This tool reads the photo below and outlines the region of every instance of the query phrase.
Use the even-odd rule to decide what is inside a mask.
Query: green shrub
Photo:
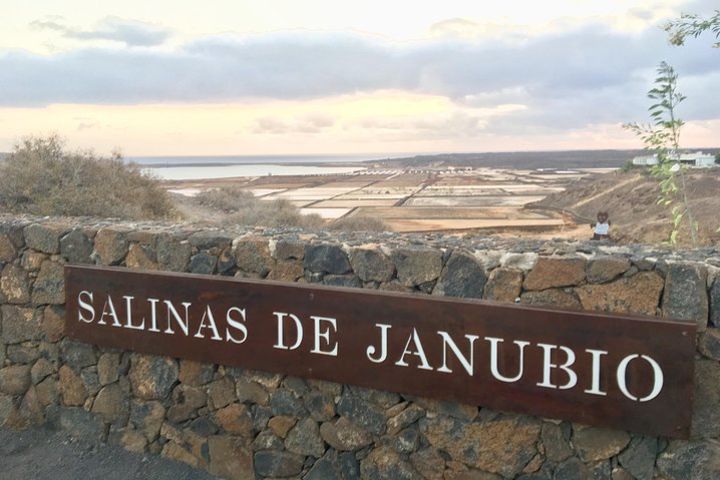
[[[22,140],[0,164],[0,207],[4,212],[43,215],[112,217],[132,219],[150,219],[166,217],[174,211],[168,194],[155,179],[143,173],[137,165],[125,163],[119,155],[100,157],[91,152],[68,152],[59,136],[52,135],[47,137],[32,137]]]
[[[621,169],[621,171],[626,173],[631,171],[635,169],[637,167],[633,164],[632,160],[628,160],[623,166]]]

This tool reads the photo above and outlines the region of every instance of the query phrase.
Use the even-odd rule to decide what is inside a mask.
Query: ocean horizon
[[[239,177],[287,176],[348,174],[366,169],[364,166],[353,166],[315,165],[276,163],[214,164],[195,164],[159,166],[144,166],[143,171],[159,179],[172,181],[185,180],[204,180]]]
[[[204,155],[182,156],[131,156],[125,157],[125,161],[137,163],[142,166],[157,168],[168,168],[182,166],[207,166],[214,165],[218,166],[233,165],[303,164],[334,163],[355,163],[359,162],[383,160],[415,155],[415,154],[319,154],[315,155]]]

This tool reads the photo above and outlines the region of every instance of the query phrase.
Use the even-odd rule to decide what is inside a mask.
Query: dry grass
[[[96,156],[93,152],[68,152],[57,136],[27,138],[18,143],[8,157],[0,163],[0,207],[4,212],[43,215],[115,217],[130,219],[153,219],[167,217],[174,212],[169,196],[156,180],[142,173],[138,166],[125,163],[118,154],[109,158]]]
[[[188,197],[178,198],[178,208],[184,212],[186,217],[192,220],[203,220],[218,224],[232,224],[252,226],[279,227],[297,227],[313,229],[327,229],[337,231],[385,231],[389,229],[381,220],[365,216],[353,216],[341,218],[332,222],[328,223],[316,214],[305,215],[300,213],[299,209],[286,200],[262,200],[255,197],[249,192],[241,187],[233,186],[224,186],[203,191],[194,197]]]
[[[578,218],[584,220],[587,237],[591,235],[590,223],[594,222],[598,210],[608,211],[612,225],[610,235],[616,241],[622,243],[660,244],[668,240],[672,227],[672,217],[670,208],[657,203],[660,192],[657,178],[650,175],[647,169],[633,170],[629,172],[616,172],[586,178],[575,183],[565,191],[551,195],[534,205],[572,212]],[[720,241],[720,234],[717,230],[720,226],[720,194],[720,168],[690,170],[687,174],[688,186],[687,193],[693,214],[699,225],[699,245],[717,245]],[[683,224],[678,237],[678,244],[686,247],[692,245],[687,224]]]
[[[182,213],[190,221],[209,221],[213,223],[271,227],[296,227],[313,229],[326,228],[339,231],[379,231],[388,229],[380,220],[362,216],[343,218],[329,224],[316,214],[302,215],[299,209],[286,200],[264,201],[237,187],[229,186],[207,190],[192,198],[174,201],[157,180],[143,173],[137,165],[125,163],[119,155],[100,157],[91,152],[68,152],[57,136],[27,138],[21,141],[7,157],[0,160],[0,208],[3,212],[55,216],[80,216],[109,217],[140,220],[176,217]]]
[[[274,227],[292,227],[317,228],[323,225],[323,220],[317,215],[302,215],[298,209],[286,200],[278,200],[264,201],[255,197],[249,192],[236,187],[229,186],[203,191],[191,200],[204,209],[214,212],[219,212],[223,213],[222,223],[231,223],[239,225]]]

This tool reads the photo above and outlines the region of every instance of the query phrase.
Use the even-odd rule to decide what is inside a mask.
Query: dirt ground
[[[63,433],[38,428],[19,432],[0,429],[0,477],[4,480],[65,480],[88,479],[117,480],[211,480],[216,478],[202,471],[194,469],[186,465],[157,456],[144,456],[131,453],[117,446],[108,446],[94,447],[87,443],[75,440]]]
[[[538,202],[534,203],[530,207],[568,212],[574,216],[578,227],[569,231],[584,232],[586,237],[592,234],[589,224],[593,222],[598,211],[603,210],[608,211],[611,222],[611,236],[618,242],[633,242],[655,244],[665,242],[670,236],[672,215],[669,207],[657,204],[659,193],[658,180],[645,172],[617,172],[582,179],[562,192],[553,194]],[[720,168],[701,171],[691,171],[687,178],[689,202],[693,213],[699,225],[700,244],[705,245],[720,243],[720,234],[716,232],[720,225]],[[680,245],[691,245],[688,230],[686,226],[680,231],[679,240]]]

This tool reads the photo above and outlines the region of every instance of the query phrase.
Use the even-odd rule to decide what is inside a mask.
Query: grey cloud
[[[485,121],[473,115],[462,112],[454,112],[449,116],[444,118],[433,120],[422,120],[414,122],[413,126],[417,131],[421,132],[423,138],[427,139],[457,137],[459,138],[466,137],[468,138],[476,136],[485,130]]]
[[[482,26],[476,22],[462,18],[451,18],[432,24],[429,30],[431,34],[440,36],[449,35],[472,36],[481,32],[484,30]]]
[[[368,119],[360,123],[360,127],[369,131],[373,138],[379,141],[435,140],[469,138],[476,137],[488,131],[488,120],[492,122],[492,118],[481,118],[475,115],[461,111],[457,111],[447,115],[438,116],[433,118],[388,120],[384,119]]]
[[[62,17],[52,16],[31,22],[31,26],[37,29],[51,30],[59,33],[64,37],[77,40],[105,40],[123,43],[129,46],[149,47],[163,44],[170,36],[170,31],[157,25],[140,21],[110,16],[103,19],[94,29],[84,30],[71,27],[66,25]]]
[[[64,19],[62,16],[52,15],[51,16],[47,16],[42,19],[36,20],[30,23],[30,26],[36,29],[41,30],[51,30],[56,31],[61,33],[65,33],[70,29],[64,25]]]
[[[720,71],[720,52],[697,43],[681,48],[670,47],[661,29],[651,29],[639,34],[624,34],[599,25],[588,25],[571,30],[517,41],[443,40],[397,44],[359,35],[302,32],[248,36],[228,35],[198,39],[171,50],[85,48],[46,56],[20,51],[0,52],[0,105],[40,106],[55,103],[131,104],[157,102],[201,102],[232,101],[253,98],[278,99],[305,99],[390,89],[446,96],[461,105],[489,107],[510,103],[526,104],[527,109],[495,118],[485,127],[459,117],[454,120],[461,131],[514,129],[531,131],[552,128],[579,128],[596,123],[642,120],[647,105],[645,99],[655,65],[662,59],[674,64],[692,92],[688,91],[689,118],[717,118],[715,102],[706,102],[711,81]],[[254,127],[257,132],[276,133],[291,131],[318,132],[325,126],[307,119],[285,122],[261,118]]]
[[[290,128],[288,124],[282,120],[270,117],[264,117],[256,119],[256,124],[253,129],[253,133],[260,134],[284,134],[289,132]]]
[[[305,122],[310,126],[317,128],[327,128],[333,126],[335,122],[332,117],[325,115],[320,114],[316,114],[305,117]]]
[[[94,123],[82,122],[77,125],[76,130],[79,131],[87,130],[96,128],[100,125],[98,123]]]
[[[652,9],[646,8],[637,7],[635,8],[631,8],[628,12],[630,15],[642,20],[649,21],[655,18],[655,13]]]
[[[334,120],[328,116],[317,114],[295,119],[290,121],[273,117],[263,117],[255,119],[255,125],[252,130],[253,133],[260,134],[276,134],[299,133],[319,133],[335,124]]]

